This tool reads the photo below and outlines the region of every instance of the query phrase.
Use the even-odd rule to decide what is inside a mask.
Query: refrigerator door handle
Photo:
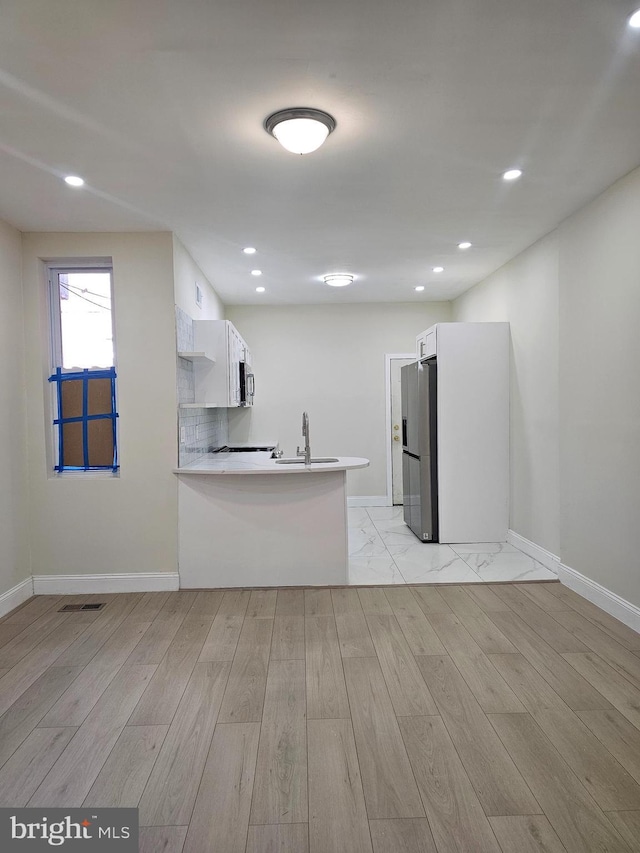
[[[407,447],[407,418],[403,416],[402,421],[402,441],[403,447]]]

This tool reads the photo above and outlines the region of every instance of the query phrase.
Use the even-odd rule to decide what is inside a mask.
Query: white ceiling
[[[503,264],[640,162],[640,30],[628,30],[626,20],[639,0],[277,0],[2,0],[0,20],[0,216],[23,230],[174,230],[228,304],[397,301],[453,298]],[[293,105],[325,109],[337,119],[337,128],[320,150],[304,157],[287,153],[261,126],[267,114]],[[320,283],[323,272],[352,271],[357,282],[340,291]],[[66,174],[83,175],[88,186],[73,191],[59,179]],[[500,173],[516,165],[526,172],[520,182],[505,184]],[[240,249],[256,245],[259,254],[247,258]],[[474,242],[466,253],[455,248],[462,239]],[[248,273],[256,266],[265,272],[259,281]],[[439,276],[430,271],[436,264],[446,268]]]

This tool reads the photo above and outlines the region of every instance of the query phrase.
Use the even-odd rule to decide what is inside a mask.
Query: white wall
[[[462,321],[509,321],[511,333],[510,417],[510,527],[516,532],[555,554],[560,553],[559,508],[558,380],[558,257],[557,238],[553,233],[528,249],[489,278],[456,300],[453,305],[454,319]]]
[[[25,354],[23,328],[23,307],[21,277],[21,235],[17,230],[0,221],[0,363],[2,367],[0,374],[0,474],[0,595],[31,575],[29,556],[27,514],[26,401],[24,387]]]
[[[513,348],[512,365],[512,529],[560,556],[562,563],[640,607],[640,573],[638,569],[637,527],[640,516],[640,262],[640,168],[613,185],[604,194],[565,221],[559,228],[453,304],[456,320],[506,319],[511,322]]]
[[[608,191],[565,223],[560,230],[560,443],[562,562],[640,606],[640,573],[638,557],[638,528],[640,510],[640,168],[612,186]]]
[[[202,271],[174,233],[173,238],[173,259],[175,303],[193,319],[214,320],[225,318],[225,308],[217,293]],[[203,294],[202,307],[198,306],[195,299],[195,286],[197,282]]]
[[[385,353],[415,352],[415,335],[436,322],[450,319],[450,303],[393,303],[271,307],[227,306],[227,316],[237,327],[252,351],[256,378],[256,401],[253,410],[230,410],[230,441],[261,441],[278,439],[286,455],[295,454],[296,445],[301,444],[301,414],[306,408],[310,417],[311,444],[314,455],[364,456],[371,460],[370,468],[349,472],[348,491],[350,495],[384,496],[386,489],[385,401]]]
[[[173,244],[171,233],[34,233],[23,235],[23,261],[27,366],[28,446],[30,494],[30,530],[33,575],[177,571],[177,482],[172,470],[176,463],[176,379]],[[114,272],[114,302],[118,382],[120,478],[107,475],[52,475],[51,432],[47,376],[49,372],[47,303],[43,260],[99,257],[112,256]]]

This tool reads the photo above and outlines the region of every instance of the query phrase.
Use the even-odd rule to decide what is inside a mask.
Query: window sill
[[[74,480],[78,479],[82,480],[89,479],[89,480],[118,479],[120,475],[120,471],[115,471],[108,470],[104,471],[65,471],[61,472],[55,471],[50,472],[48,479],[67,479]]]

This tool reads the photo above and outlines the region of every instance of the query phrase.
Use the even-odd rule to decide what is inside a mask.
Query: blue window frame
[[[57,384],[57,407],[58,417],[53,420],[58,432],[58,464],[54,466],[56,471],[93,471],[110,470],[114,472],[119,469],[117,449],[116,373],[114,368],[99,370],[84,369],[77,372],[64,372],[60,367],[48,380]],[[92,394],[93,389],[101,385],[102,394]]]

